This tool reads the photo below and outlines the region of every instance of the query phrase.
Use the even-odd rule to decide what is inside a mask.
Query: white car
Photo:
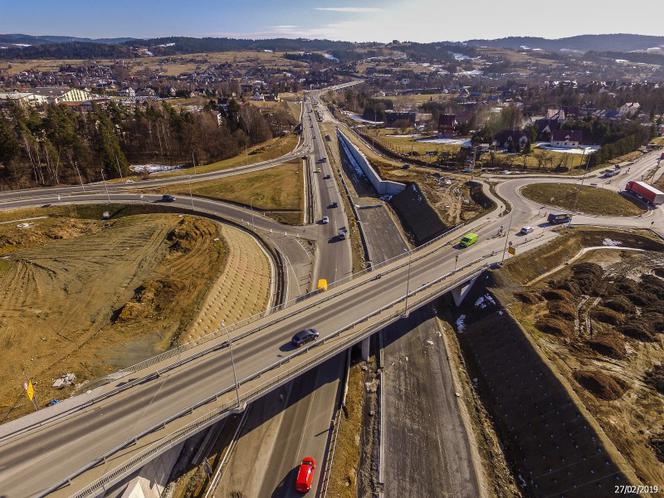
[[[534,228],[530,226],[525,226],[524,228],[523,226],[519,232],[519,234],[524,235],[526,235],[533,232],[534,230]]]
[[[324,224],[328,224],[329,222],[329,218],[328,216],[324,216],[321,220],[321,223]]]

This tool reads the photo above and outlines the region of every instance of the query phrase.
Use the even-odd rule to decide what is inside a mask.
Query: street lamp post
[[[238,407],[240,406],[239,385],[234,360],[233,352],[232,341],[229,330],[225,326],[223,319],[221,322],[221,328],[226,331],[227,337],[228,337],[229,349],[231,361],[234,380],[236,393],[236,398]]]
[[[111,200],[110,201],[110,196],[106,182],[103,169],[101,169],[101,173],[107,197],[108,204],[110,204]]]
[[[510,212],[510,216],[507,230],[505,234],[505,242],[501,260],[501,264],[503,263],[505,258],[505,254],[507,250],[508,243],[510,230],[511,228],[514,209],[513,207]]]

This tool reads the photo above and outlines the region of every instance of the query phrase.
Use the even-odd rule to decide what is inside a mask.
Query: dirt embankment
[[[475,187],[467,183],[463,176],[453,175],[447,177],[439,168],[412,164],[406,169],[402,168],[404,163],[379,154],[362,141],[352,132],[345,129],[346,134],[365,155],[383,179],[406,183],[416,183],[425,200],[437,214],[446,226],[452,226],[473,219],[482,213],[486,208],[481,201],[478,204]]]
[[[613,496],[614,484],[629,483],[597,436],[591,424],[584,416],[554,372],[549,368],[517,322],[501,307],[497,297],[486,298],[489,281],[478,283],[463,306],[448,319],[454,324],[472,382],[489,414],[512,472],[524,496],[563,496],[575,498],[585,498],[591,496]],[[496,495],[505,495],[504,490],[498,489]],[[509,479],[502,477],[504,483],[509,484]]]
[[[18,416],[30,408],[22,390],[23,382],[29,378],[35,385],[39,404],[73,393],[74,385],[58,390],[52,387],[54,380],[66,373],[74,373],[78,383],[94,378],[163,350],[175,342],[188,327],[211,285],[225,267],[228,250],[217,224],[208,220],[174,215],[158,214],[149,216],[138,215],[103,221],[65,217],[46,217],[0,224],[0,337],[4,360],[0,370],[0,417],[4,420]],[[13,213],[17,220],[35,216]]]
[[[564,376],[631,468],[641,483],[648,484],[664,480],[664,460],[661,450],[661,442],[664,436],[662,381],[662,363],[664,359],[664,279],[657,275],[660,268],[664,268],[664,254],[660,252],[638,252],[598,250],[589,253],[569,267],[564,268],[528,290],[526,294],[518,291],[513,311],[560,373]]]

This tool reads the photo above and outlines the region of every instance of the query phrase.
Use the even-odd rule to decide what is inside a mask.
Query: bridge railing
[[[150,372],[141,377],[118,383],[115,387],[61,411],[57,411],[34,422],[2,435],[0,441],[39,427],[69,414],[89,407],[99,402],[158,376],[168,371],[200,358],[215,350],[225,348],[230,341],[235,342],[291,317],[300,312],[303,308],[292,309],[289,313],[282,314],[276,321],[271,321],[238,334],[239,330],[275,312],[290,309],[302,302],[317,296],[322,296],[320,292],[315,291],[310,293],[241,320],[223,329],[217,329],[201,337],[103,377],[94,383],[99,387],[117,381],[172,359],[178,358],[157,371]],[[353,280],[357,280],[359,285],[363,283],[362,277],[372,273],[383,275],[389,274],[417,261],[429,254],[428,248],[441,241],[455,229],[450,229],[432,240],[412,250],[360,271],[331,283],[325,296],[316,303],[324,303],[357,287],[351,286],[338,292],[333,292],[339,287]],[[383,272],[380,270],[401,260],[401,264]],[[436,252],[452,245],[450,241],[432,251]],[[213,341],[220,339],[225,334],[229,339],[212,344]],[[199,352],[191,353],[196,347],[203,347]],[[209,348],[204,346],[210,344]]]
[[[148,447],[118,468],[109,471],[73,496],[78,498],[94,495],[147,463],[163,452],[227,415],[238,406],[236,402],[225,402],[218,408],[196,419],[174,433],[166,439],[161,439]],[[471,276],[486,269],[488,265],[479,266],[466,274],[461,273],[486,259],[481,257],[455,270],[447,273],[408,292],[398,298],[309,345],[302,348],[250,375],[238,380],[237,389],[241,392],[242,386],[258,379],[268,373],[285,365],[315,349],[321,348],[338,339],[344,333],[398,305],[407,298],[412,298],[454,275],[461,275],[434,295],[446,292]],[[231,385],[202,400],[195,405],[170,417],[157,426],[142,432],[107,452],[100,458],[80,469],[55,486],[42,492],[47,494],[65,486],[78,476],[91,469],[106,462],[109,456],[136,443],[136,441],[164,427],[175,420],[234,391],[237,386]],[[245,402],[254,400],[297,375],[302,369],[302,365],[295,365],[251,388],[242,398]],[[318,364],[334,356],[347,347],[374,332],[369,328],[358,332],[319,356],[315,362],[307,365]],[[393,319],[401,315],[400,308],[385,319]],[[426,299],[431,296],[422,296]]]

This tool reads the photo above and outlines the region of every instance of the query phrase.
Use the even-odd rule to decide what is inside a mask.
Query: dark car
[[[337,208],[338,207],[338,203],[337,202],[333,202],[327,207],[331,209],[333,208]]]
[[[330,179],[330,175],[328,174],[327,173],[324,177],[324,179]]]
[[[572,220],[572,215],[568,213],[552,213],[548,215],[547,220],[549,224],[561,224],[570,223]]]
[[[175,196],[168,194],[164,194],[161,199],[162,202],[173,202],[176,200]]]
[[[291,341],[294,346],[299,347],[315,340],[319,337],[319,333],[316,329],[310,328],[312,329],[305,329],[299,332],[294,335]]]

